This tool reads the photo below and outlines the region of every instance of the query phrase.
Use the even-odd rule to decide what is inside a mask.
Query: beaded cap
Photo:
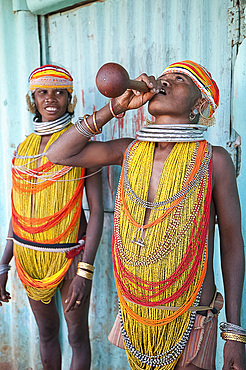
[[[218,87],[216,83],[212,78],[211,74],[206,70],[206,68],[201,65],[189,60],[185,60],[183,61],[174,63],[169,66],[163,71],[162,75],[173,73],[179,73],[184,74],[191,78],[191,79],[199,89],[209,103],[209,112],[208,117],[211,117],[216,110],[219,103],[219,91]]]
[[[48,88],[67,89],[71,94],[73,91],[73,79],[69,72],[65,69],[61,67],[54,65],[44,65],[39,67],[32,71],[28,79],[30,90],[33,91],[37,88]]]

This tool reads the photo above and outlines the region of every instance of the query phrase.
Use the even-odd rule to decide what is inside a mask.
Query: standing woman
[[[14,154],[12,168],[12,214],[6,246],[0,264],[0,302],[9,302],[11,296],[6,290],[7,276],[10,268],[9,264],[14,254],[18,275],[24,286],[39,329],[41,358],[44,370],[61,369],[61,351],[59,341],[59,317],[54,298],[55,293],[59,288],[68,330],[69,340],[72,350],[71,370],[86,370],[90,368],[91,356],[88,325],[88,314],[93,272],[93,264],[101,236],[103,223],[103,211],[100,168],[87,169],[68,166],[55,165],[46,158],[44,153],[53,142],[72,125],[71,121],[76,103],[76,95],[72,100],[73,80],[69,72],[59,66],[45,65],[34,70],[29,77],[30,88],[32,99],[27,95],[28,108],[35,116],[33,121],[34,131],[17,148]],[[90,216],[87,224],[82,204],[83,190],[85,185]]]

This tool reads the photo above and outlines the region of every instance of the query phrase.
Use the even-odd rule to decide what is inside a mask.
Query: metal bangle
[[[11,268],[11,266],[7,264],[4,264],[0,265],[0,275],[1,275],[8,272]]]
[[[118,119],[123,118],[125,114],[125,112],[123,112],[118,115],[115,114],[113,110],[113,106],[112,104],[113,98],[112,98],[109,103],[109,105],[110,111],[113,116],[114,117]]]
[[[242,328],[242,327],[235,324],[223,322],[221,322],[219,326],[220,330],[223,332],[228,332],[241,335],[245,335],[246,337],[246,330]]]
[[[91,131],[88,130],[84,123],[84,122],[83,118],[79,117],[74,126],[75,126],[76,130],[82,135],[88,138],[90,138],[94,136],[96,135],[94,134],[92,134]]]
[[[102,129],[98,129],[96,119],[96,111],[94,111],[93,114],[93,121],[94,127],[96,131],[97,134],[100,134],[102,131]]]
[[[93,274],[84,270],[80,269],[77,270],[77,275],[78,275],[85,278],[89,280],[92,280],[93,276]]]
[[[226,340],[230,340],[239,342],[244,343],[246,344],[246,337],[243,335],[236,334],[227,332],[222,332],[221,335],[222,339]]]
[[[96,133],[98,132],[94,132],[87,121],[87,118],[90,116],[87,114],[85,114],[83,118],[85,124],[89,131],[94,135],[98,134]]]
[[[85,262],[79,262],[78,264],[78,268],[85,269],[93,273],[95,269],[96,268],[92,265]]]

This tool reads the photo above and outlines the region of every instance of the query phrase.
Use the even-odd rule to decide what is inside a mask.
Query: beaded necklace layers
[[[121,327],[129,363],[132,369],[150,369],[155,366],[161,369],[170,370],[174,368],[186,344],[195,319],[195,313],[188,310],[191,305],[198,306],[207,264],[207,244],[212,174],[212,147],[205,140],[198,142],[182,142],[176,143],[164,164],[154,202],[148,202],[148,192],[156,143],[136,140],[128,148],[126,152],[116,199],[113,232],[113,260],[115,279],[119,298]],[[174,311],[165,310],[154,308],[161,305],[179,308]],[[151,210],[147,224],[145,223],[146,209]]]
[[[77,244],[83,193],[85,169],[56,165],[47,160],[43,154],[39,154],[41,136],[32,133],[18,147],[12,162],[12,218],[14,237],[14,253],[17,270],[20,278],[29,296],[35,300],[40,300],[45,303],[49,303],[57,288],[63,279],[73,260],[66,257],[66,253],[78,246]],[[45,149],[46,150],[69,126],[52,135]],[[36,165],[39,159],[41,164]]]

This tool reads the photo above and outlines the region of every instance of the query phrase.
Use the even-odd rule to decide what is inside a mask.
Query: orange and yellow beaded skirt
[[[84,182],[85,169],[56,165],[48,161],[46,157],[39,154],[39,150],[41,139],[39,135],[31,134],[19,145],[13,159],[12,170],[12,220],[14,236],[14,253],[17,270],[20,278],[30,298],[48,303],[61,283],[72,261],[66,257],[66,247],[75,245],[77,242],[80,220]],[[45,149],[55,141],[66,129],[52,135]]]

